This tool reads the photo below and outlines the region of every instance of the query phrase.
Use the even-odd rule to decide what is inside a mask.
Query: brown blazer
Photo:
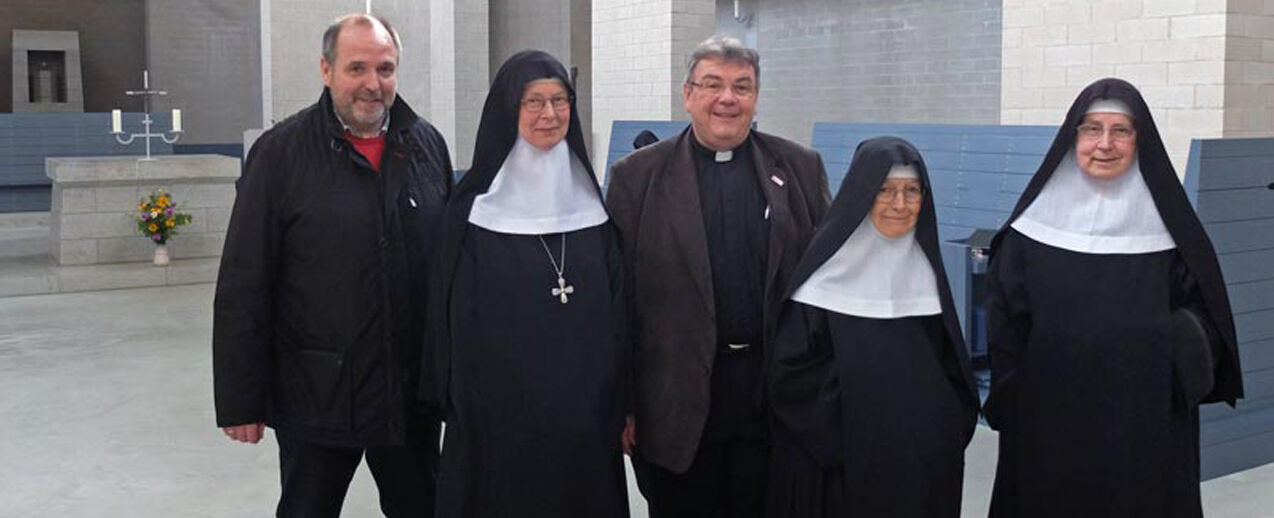
[[[612,166],[606,204],[621,238],[625,259],[632,351],[633,411],[638,449],[645,460],[675,472],[686,472],[694,459],[710,406],[710,382],[717,343],[712,280],[691,143],[689,130],[636,151]],[[754,130],[751,135],[757,176],[769,206],[770,233],[764,308],[765,350],[768,356],[787,281],[830,202],[827,177],[819,154],[794,142]]]

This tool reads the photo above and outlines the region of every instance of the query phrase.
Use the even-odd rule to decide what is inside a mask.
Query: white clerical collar
[[[716,151],[714,157],[715,162],[719,163],[728,162],[733,159],[733,150],[728,150],[724,151]]]
[[[855,231],[827,261],[818,267],[792,295],[792,300],[838,313],[868,318],[886,319],[941,314],[942,309],[933,268],[914,236],[914,230],[896,238],[889,238],[881,234],[872,223],[869,217],[865,217]]]
[[[1031,204],[1010,226],[1036,241],[1052,246],[1082,253],[1103,254],[1135,254],[1156,252],[1175,248],[1176,244],[1163,222],[1139,167],[1139,161],[1134,161],[1127,172],[1111,180],[1094,179],[1080,169],[1073,150],[1065,156]]]
[[[487,192],[475,197],[468,219],[469,223],[497,232],[513,234],[544,234],[573,231],[602,224],[609,219],[595,184],[585,167],[570,149],[565,139],[547,151],[541,150],[519,137],[494,178]]]

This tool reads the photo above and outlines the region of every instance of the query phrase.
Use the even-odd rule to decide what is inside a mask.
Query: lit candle
[[[180,109],[172,109],[172,132],[182,132],[182,115]]]
[[[112,127],[112,133],[122,133],[122,109],[113,109],[111,113]]]

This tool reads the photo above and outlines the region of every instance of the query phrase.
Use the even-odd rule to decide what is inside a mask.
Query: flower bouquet
[[[190,214],[177,211],[177,205],[166,191],[159,189],[154,191],[140,201],[138,205],[137,225],[140,232],[157,245],[154,258],[154,265],[167,265],[170,259],[166,244],[169,239],[178,234],[177,228],[191,222],[192,218]]]

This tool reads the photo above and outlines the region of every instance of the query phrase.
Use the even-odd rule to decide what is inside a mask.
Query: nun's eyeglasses
[[[551,104],[554,110],[561,111],[570,108],[570,98],[567,96],[556,96],[549,99],[538,97],[530,97],[521,101],[521,105],[523,109],[533,112],[541,112],[545,106]]]
[[[1100,140],[1104,134],[1108,131],[1112,140],[1119,141],[1128,141],[1133,139],[1136,135],[1135,129],[1127,126],[1117,125],[1110,127],[1108,130],[1099,124],[1083,124],[1077,127],[1077,134],[1082,138],[1086,140],[1093,141]]]
[[[919,186],[910,185],[902,188],[881,187],[878,191],[876,197],[876,201],[886,203],[892,202],[901,193],[906,203],[915,203],[920,201],[924,192],[923,188]]]

